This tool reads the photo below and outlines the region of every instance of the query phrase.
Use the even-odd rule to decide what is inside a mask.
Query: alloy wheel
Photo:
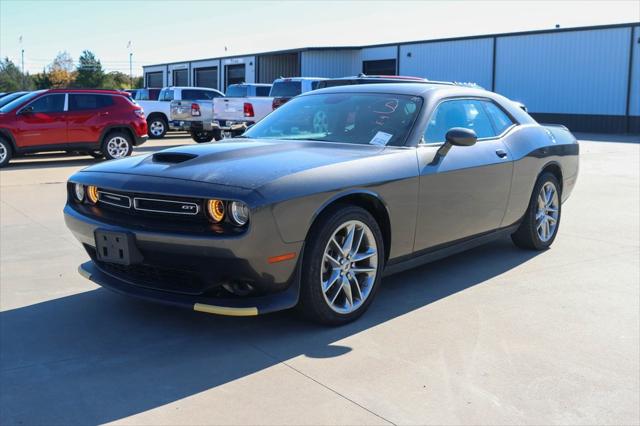
[[[536,223],[536,231],[541,241],[546,242],[550,240],[554,235],[558,224],[559,208],[559,199],[557,190],[555,186],[552,182],[546,182],[542,187],[538,195],[537,202],[537,209],[535,217]]]
[[[120,136],[117,136],[110,138],[107,144],[107,150],[109,154],[112,158],[122,158],[128,155],[129,149],[129,145],[128,141],[124,138]]]
[[[2,144],[0,144],[0,163],[2,163],[4,162],[6,158],[8,153],[6,147]]]
[[[333,234],[326,245],[322,261],[321,276],[322,293],[327,304],[334,311],[341,314],[348,314],[358,309],[368,298],[375,282],[378,268],[378,259],[377,244],[373,232],[365,223],[357,220],[352,220],[342,224]]]

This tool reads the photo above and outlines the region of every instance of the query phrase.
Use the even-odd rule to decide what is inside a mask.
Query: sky
[[[567,27],[634,22],[640,21],[640,1],[318,1],[190,1],[148,0],[108,1],[0,0],[0,56],[9,58],[20,66],[20,51],[24,48],[25,70],[39,73],[60,51],[68,51],[76,62],[82,50],[89,49],[95,53],[107,71],[129,72],[129,52],[133,52],[133,70],[135,75],[142,75],[142,65],[302,47],[347,46],[554,28],[556,24]]]

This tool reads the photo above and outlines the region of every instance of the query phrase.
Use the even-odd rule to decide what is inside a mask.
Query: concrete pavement
[[[506,239],[385,279],[374,305],[358,322],[339,328],[324,328],[302,321],[291,311],[255,318],[218,317],[134,301],[99,288],[76,274],[76,268],[87,256],[64,226],[62,215],[66,177],[95,159],[53,156],[20,160],[0,173],[0,424],[283,424],[640,424],[640,143],[619,143],[587,140],[581,144],[581,170],[577,188],[564,207],[560,232],[551,250],[541,253],[518,250]],[[192,141],[174,137],[145,145],[140,152]]]

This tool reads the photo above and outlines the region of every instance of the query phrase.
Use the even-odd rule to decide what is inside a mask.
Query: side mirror
[[[19,111],[19,115],[21,115],[32,114],[34,111],[34,107],[32,106],[28,106]]]
[[[445,136],[446,141],[438,150],[435,155],[433,161],[429,164],[436,164],[448,153],[452,146],[473,146],[477,141],[477,136],[474,130],[458,127],[449,129]]]
[[[477,136],[474,130],[469,129],[465,128],[456,127],[451,129],[447,132],[445,136],[446,142],[454,146],[470,146],[474,145],[477,141]]]

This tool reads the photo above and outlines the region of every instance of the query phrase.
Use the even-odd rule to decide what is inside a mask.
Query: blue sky
[[[21,45],[25,50],[25,67],[32,72],[40,71],[60,51],[68,51],[76,61],[82,50],[87,49],[94,51],[107,70],[118,70],[129,73],[127,42],[133,42],[134,74],[141,74],[141,65],[148,64],[225,55],[225,45],[229,55],[310,46],[355,45],[550,28],[557,24],[567,27],[640,21],[640,1],[451,1],[356,1],[352,2],[320,1],[162,1],[40,1],[0,0],[0,55],[19,63]],[[18,41],[23,35],[22,46]]]

